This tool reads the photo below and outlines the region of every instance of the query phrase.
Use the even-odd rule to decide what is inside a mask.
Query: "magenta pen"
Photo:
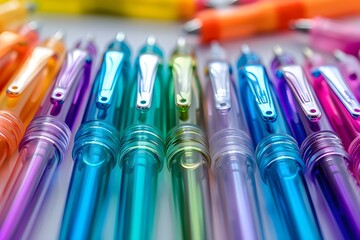
[[[71,130],[79,117],[78,110],[84,100],[91,77],[92,62],[96,54],[96,48],[93,42],[90,38],[86,38],[77,43],[74,48],[67,53],[66,61],[62,67],[58,77],[54,86],[48,93],[43,102],[42,106],[38,111],[36,117],[31,121],[19,146],[19,157],[18,161],[22,163],[20,173],[17,175],[13,185],[9,187],[8,193],[1,210],[0,221],[0,239],[21,239],[27,228],[31,228],[31,222],[37,214],[43,201],[46,192],[57,167],[63,159],[69,145],[71,134]]]
[[[330,52],[333,52],[336,48],[343,51],[356,57],[360,48],[360,28],[354,25],[346,24],[324,18],[318,17],[311,19],[301,19],[294,22],[292,26],[293,29],[296,30],[309,33],[311,47]]]

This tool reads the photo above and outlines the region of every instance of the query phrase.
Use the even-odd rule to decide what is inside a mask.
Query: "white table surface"
[[[41,15],[34,17],[39,20],[41,28],[41,36],[46,37],[60,29],[66,32],[66,42],[70,48],[75,41],[89,33],[94,34],[99,50],[99,59],[105,47],[115,34],[120,31],[125,33],[132,49],[133,57],[145,40],[148,35],[153,35],[157,38],[160,45],[169,56],[176,42],[177,37],[181,35],[180,27],[180,23],[170,22],[163,22],[147,20],[132,20],[113,17],[97,16]],[[70,178],[72,165],[71,151],[69,151],[65,160],[61,163],[55,176],[54,177],[42,208],[36,221],[30,239],[45,240],[57,239]],[[261,55],[265,64],[268,64],[272,56],[272,47],[276,44],[278,44],[295,55],[296,59],[301,60],[301,55],[300,50],[306,44],[308,39],[305,34],[289,32],[278,33],[223,43],[229,55],[229,60],[234,64],[240,52],[241,45],[245,43]],[[174,239],[174,226],[172,214],[172,198],[169,182],[163,182],[158,185],[159,189],[158,194],[159,198],[154,229],[154,239],[165,240]],[[116,204],[119,191],[119,184],[116,178],[119,174],[119,167],[116,166],[111,179],[110,205],[107,218],[109,220],[105,223],[104,230],[103,239],[113,239],[113,234]],[[199,65],[199,69],[202,69],[206,47],[198,47]],[[353,23],[360,24],[360,17],[346,20]],[[167,170],[165,167],[162,172],[167,174]],[[202,73],[201,80],[204,81]],[[164,179],[168,179],[167,175]]]

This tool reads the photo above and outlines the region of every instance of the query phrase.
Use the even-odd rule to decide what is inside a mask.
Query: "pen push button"
[[[336,67],[332,66],[322,66],[315,69],[312,74],[316,77],[322,76],[335,94],[351,115],[354,118],[358,118],[360,115],[360,105],[349,88],[346,84],[339,71]]]
[[[289,85],[291,90],[295,96],[298,102],[308,119],[312,121],[318,121],[321,117],[321,113],[320,109],[311,92],[309,84],[301,67],[297,65],[287,65],[289,66],[284,66],[279,69],[276,73],[279,78],[283,78]]]

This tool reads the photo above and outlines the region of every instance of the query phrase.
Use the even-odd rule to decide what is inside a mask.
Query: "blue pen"
[[[122,134],[119,164],[122,172],[121,179],[121,186],[119,212],[117,231],[117,238],[133,240],[151,239],[156,201],[157,183],[159,174],[163,166],[164,156],[164,140],[166,129],[166,124],[164,111],[166,102],[163,93],[167,89],[164,89],[164,81],[165,73],[163,52],[156,43],[155,37],[149,37],[146,44],[140,50],[135,65],[136,74],[135,79],[131,84],[130,91],[129,113],[126,123],[127,128]]]
[[[119,130],[122,123],[121,119],[125,117],[122,113],[124,102],[124,95],[126,91],[130,70],[130,50],[124,39],[124,35],[120,33],[115,38],[110,44],[104,54],[102,64],[94,83],[92,93],[88,102],[85,114],[81,125],[75,137],[73,152],[74,165],[63,218],[60,235],[60,239],[88,239],[98,235],[101,229],[102,221],[101,216],[105,207],[106,192],[110,174],[118,158],[118,151],[120,144]]]
[[[53,176],[55,174],[57,167],[63,159],[70,143],[71,134],[71,130],[79,117],[79,113],[77,110],[85,100],[86,93],[91,78],[92,62],[96,55],[96,47],[91,39],[87,38],[74,45],[76,46],[66,54],[66,60],[62,67],[58,77],[54,86],[48,93],[36,115],[29,125],[21,142],[19,148],[19,159],[17,160],[22,166],[13,184],[8,186],[9,194],[3,193],[5,200],[5,205],[2,211],[2,216],[0,220],[0,239],[16,239],[27,238],[25,232],[30,228],[40,208]]]
[[[285,238],[306,239],[322,239],[318,226],[312,204],[304,177],[304,165],[300,155],[296,141],[291,136],[290,130],[286,122],[265,69],[258,56],[254,53],[245,45],[237,64],[240,84],[239,85],[243,107],[252,138],[256,147],[255,155],[262,178],[266,184],[270,187],[276,207],[281,217],[289,235],[284,234],[281,236]]]

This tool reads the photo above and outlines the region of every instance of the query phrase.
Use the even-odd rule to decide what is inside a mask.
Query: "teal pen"
[[[169,85],[169,95],[168,126],[169,130],[167,135],[166,144],[166,150],[167,164],[171,175],[172,187],[175,209],[176,221],[179,232],[176,234],[179,238],[188,240],[207,239],[209,240],[213,238],[212,227],[212,214],[211,207],[209,175],[210,159],[208,145],[203,128],[204,124],[203,119],[202,99],[200,83],[196,71],[196,64],[192,50],[183,38],[180,38],[170,60],[170,68],[172,72],[172,76]]]
[[[127,127],[122,135],[119,163],[122,172],[119,211],[117,231],[117,239],[140,240],[151,239],[154,220],[154,215],[156,204],[156,197],[158,177],[163,165],[164,157],[164,135],[166,131],[165,113],[166,107],[166,100],[163,94],[166,90],[164,87],[165,75],[164,58],[162,50],[158,46],[154,37],[149,37],[146,44],[140,50],[135,64],[136,76],[130,87],[130,98],[128,115],[126,123]]]
[[[110,44],[104,54],[102,64],[95,80],[82,123],[75,137],[73,151],[73,155],[74,165],[60,232],[60,239],[86,239],[99,238],[105,210],[106,206],[106,195],[110,174],[115,165],[118,158],[118,154],[120,143],[119,129],[121,129],[123,124],[121,120],[125,117],[123,113],[124,101],[124,97],[127,87],[127,83],[130,78],[130,50],[123,36],[120,32]]]
[[[305,167],[300,155],[297,143],[291,135],[291,132],[281,109],[273,87],[267,75],[265,68],[262,64],[258,56],[246,46],[242,48],[242,54],[239,59],[237,64],[239,77],[239,95],[242,99],[243,107],[252,138],[256,147],[255,154],[259,169],[263,180],[270,188],[276,206],[286,230],[282,233],[282,237],[286,239],[321,239],[321,234],[305,180],[304,175]]]

